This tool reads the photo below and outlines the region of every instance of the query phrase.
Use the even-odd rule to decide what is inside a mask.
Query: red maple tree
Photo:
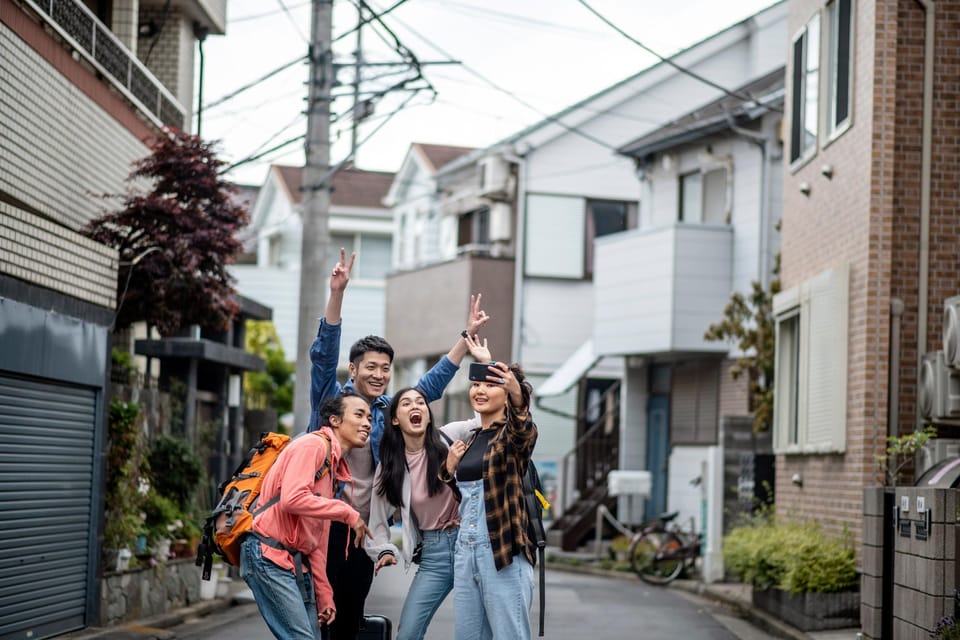
[[[242,248],[235,233],[248,222],[248,213],[231,199],[235,187],[221,178],[220,171],[225,164],[215,153],[215,143],[181,131],[167,130],[150,144],[152,154],[134,164],[127,184],[150,186],[149,191],[131,185],[122,197],[123,208],[91,221],[83,230],[86,236],[119,250],[118,290],[116,326],[124,327],[138,321],[145,321],[154,326],[165,336],[177,333],[181,328],[195,324],[215,330],[224,330],[239,310],[233,277],[226,271]]]

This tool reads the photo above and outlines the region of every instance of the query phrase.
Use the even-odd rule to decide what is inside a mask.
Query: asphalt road
[[[687,640],[764,640],[772,637],[757,630],[716,604],[676,589],[652,587],[629,575],[620,578],[547,570],[546,638],[554,640],[644,639],[650,640],[683,638]],[[202,619],[187,622],[176,630],[178,638],[185,640],[268,640],[271,636],[253,604],[246,604],[215,613]],[[376,578],[367,603],[367,612],[385,615],[394,621],[394,631],[413,571],[406,575],[400,567],[388,567]],[[453,638],[453,608],[451,594],[437,613],[427,635],[427,640],[449,640]],[[538,612],[538,596],[535,592],[530,624],[535,638]]]

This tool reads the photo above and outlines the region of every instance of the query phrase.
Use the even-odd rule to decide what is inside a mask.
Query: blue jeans
[[[252,591],[261,614],[271,632],[280,640],[317,640],[320,636],[318,615],[311,573],[304,571],[306,594],[302,594],[295,575],[293,571],[280,567],[262,556],[260,541],[249,535],[242,544],[241,553],[240,574]]]
[[[495,565],[486,522],[482,480],[457,483],[463,497],[460,506],[461,525],[456,547],[454,569],[455,639],[460,640],[530,640],[529,612],[533,595],[533,568],[522,554],[513,557],[511,564],[498,571]]]
[[[453,590],[454,572],[454,554],[458,529],[452,528],[444,530],[426,531],[422,532],[423,543],[421,560],[404,603],[398,627],[397,640],[422,640],[435,613],[446,597]]]

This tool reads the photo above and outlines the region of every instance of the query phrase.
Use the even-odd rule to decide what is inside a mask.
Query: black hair
[[[364,354],[371,351],[385,354],[389,357],[391,364],[394,358],[394,350],[384,338],[372,334],[358,340],[352,345],[349,355],[349,361],[358,367]]]
[[[376,488],[379,495],[384,496],[390,504],[396,507],[403,507],[402,488],[406,466],[405,443],[400,427],[392,422],[403,396],[407,393],[413,391],[426,399],[423,391],[416,387],[405,387],[395,394],[390,405],[379,451],[381,470],[381,475]],[[427,458],[427,484],[429,497],[435,495],[442,489],[444,484],[439,477],[439,471],[447,456],[447,446],[433,420],[432,411],[427,403],[427,423],[424,442]]]
[[[349,389],[343,389],[340,394],[326,398],[321,403],[318,412],[321,426],[332,426],[329,419],[333,416],[336,416],[342,420],[344,418],[345,406],[344,398],[349,396],[358,397],[363,397]]]
[[[530,408],[532,392],[532,385],[526,380],[525,375],[520,364],[515,362],[508,365],[508,368],[513,374],[519,383],[522,397],[522,407],[529,412]],[[512,418],[514,413],[511,401],[508,394],[507,409],[507,416]]]

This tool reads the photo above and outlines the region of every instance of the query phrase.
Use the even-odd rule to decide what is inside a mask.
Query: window
[[[819,96],[820,17],[818,13],[808,23],[793,43],[791,88],[792,92],[791,113],[791,132],[790,161],[793,162],[810,156],[814,152],[817,140]]]
[[[588,276],[592,276],[593,271],[594,239],[603,236],[623,231],[635,226],[635,222],[633,221],[635,208],[626,202],[587,200],[585,259],[585,271]]]
[[[828,134],[833,135],[849,125],[852,94],[851,84],[852,70],[851,44],[852,40],[852,0],[835,0],[827,5],[828,19],[829,54],[827,73],[829,77],[827,86],[829,107]]]
[[[824,272],[799,285],[776,295],[774,302],[776,325],[775,379],[774,388],[774,444],[777,453],[823,453],[844,451],[846,438],[847,323],[849,292],[849,268],[845,266]]]
[[[595,238],[636,227],[636,207],[634,203],[613,201],[590,200],[574,197],[542,195],[529,195],[527,199],[525,245],[525,275],[532,276],[580,279],[592,276],[593,252],[593,242]]]
[[[357,259],[350,280],[383,280],[386,276],[390,269],[392,243],[390,237],[368,234],[355,234],[333,233],[330,237],[327,259],[327,271],[331,271],[340,258],[339,248],[344,247],[349,261],[350,252],[356,251]]]
[[[460,215],[458,223],[458,252],[482,250],[488,250],[490,242],[490,209],[485,207]]]
[[[685,174],[680,177],[680,195],[678,221],[699,224],[726,224],[728,215],[727,182],[727,171],[723,167],[703,172],[699,171]]]

